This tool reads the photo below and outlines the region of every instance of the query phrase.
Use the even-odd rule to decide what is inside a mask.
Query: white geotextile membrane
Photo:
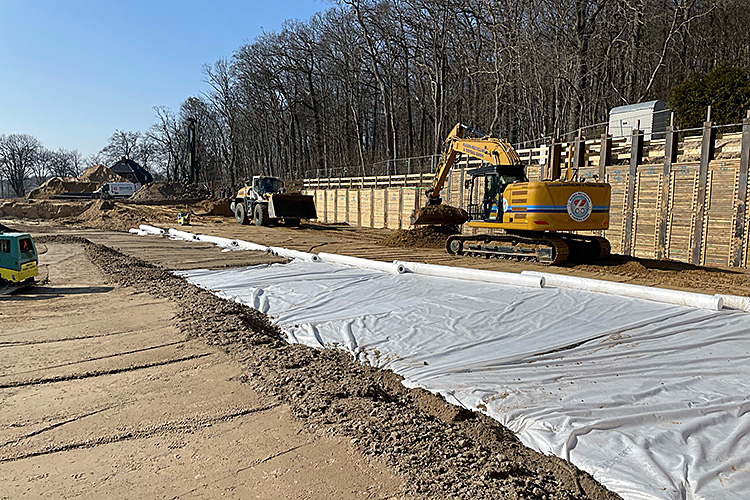
[[[397,274],[296,260],[288,264],[215,271],[198,270],[182,272],[191,282],[266,313],[282,328],[290,342],[347,349],[359,359],[405,376],[405,385],[440,393],[450,402],[485,412],[517,433],[522,442],[537,450],[566,458],[627,499],[750,498],[750,363],[750,316],[734,310],[712,311],[577,290],[519,287],[409,274]]]

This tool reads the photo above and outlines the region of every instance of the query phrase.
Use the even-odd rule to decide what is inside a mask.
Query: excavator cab
[[[504,213],[503,202],[503,194],[508,186],[514,183],[528,181],[524,165],[502,166],[489,165],[472,170],[467,173],[472,177],[469,186],[471,195],[471,199],[468,205],[469,220],[502,222]],[[475,186],[479,178],[483,179],[484,189],[483,199],[474,204]]]

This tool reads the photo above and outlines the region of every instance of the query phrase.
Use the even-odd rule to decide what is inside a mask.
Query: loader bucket
[[[412,213],[411,220],[412,225],[458,225],[462,224],[468,220],[468,213],[463,209],[441,204],[436,205],[428,205],[416,210]]]
[[[277,218],[285,218],[316,219],[317,215],[313,196],[298,194],[274,194],[270,197],[269,204],[269,216]]]

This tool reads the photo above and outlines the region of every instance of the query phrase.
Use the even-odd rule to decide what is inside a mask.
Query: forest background
[[[696,111],[723,98],[701,84],[710,74],[729,75],[723,82],[740,98],[712,119],[725,123],[740,122],[750,104],[750,11],[746,0],[340,0],[305,22],[287,22],[279,32],[268,32],[202,69],[209,91],[186,98],[178,110],[156,105],[154,126],[142,131],[116,130],[102,151],[85,159],[75,150],[46,151],[31,135],[0,135],[0,165],[9,168],[9,159],[26,151],[28,176],[77,175],[83,166],[132,158],[167,182],[182,180],[189,162],[187,120],[196,119],[202,180],[235,187],[254,174],[274,175],[289,179],[335,175],[361,175],[389,168],[387,160],[435,155],[456,121],[490,134],[507,138],[519,148],[540,145],[555,137],[570,138],[577,133],[599,135],[612,107],[672,96],[672,108],[690,108],[679,113],[677,126],[696,126]]]

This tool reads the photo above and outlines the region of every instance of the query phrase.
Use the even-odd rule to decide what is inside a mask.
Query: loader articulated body
[[[247,224],[252,220],[256,226],[265,226],[283,221],[286,226],[299,226],[301,219],[317,219],[313,196],[291,193],[287,193],[283,182],[276,177],[260,176],[254,176],[251,183],[240,189],[230,207],[235,216],[236,221],[241,224]]]
[[[442,202],[439,195],[446,181],[448,172],[460,153],[482,159],[486,164],[468,172],[470,179],[467,183],[471,196],[464,219],[468,221],[468,226],[484,231],[502,229],[503,233],[493,231],[481,234],[451,236],[446,243],[446,249],[450,254],[508,258],[537,261],[544,264],[559,264],[571,258],[588,261],[609,255],[611,245],[601,236],[577,234],[578,231],[600,231],[609,229],[610,185],[605,183],[571,181],[570,168],[564,179],[539,181],[529,181],[517,153],[506,140],[487,136],[465,137],[479,133],[458,123],[446,140],[442,157],[432,185],[427,192],[427,205],[414,213],[412,224],[443,224],[447,210],[438,210]]]

